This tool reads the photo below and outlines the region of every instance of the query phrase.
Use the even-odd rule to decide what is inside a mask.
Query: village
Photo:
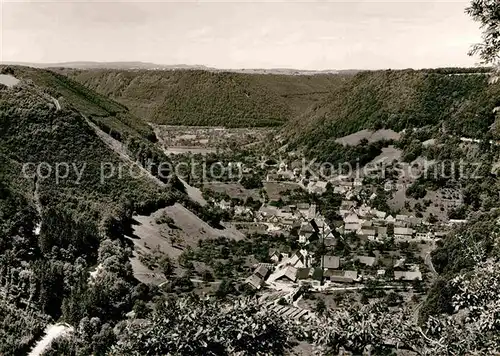
[[[269,262],[255,265],[255,271],[244,282],[256,290],[269,289],[279,291],[289,291],[298,286],[306,286],[316,291],[360,289],[367,283],[378,282],[383,289],[400,288],[403,283],[416,282],[429,283],[435,273],[429,256],[437,241],[444,237],[453,227],[465,223],[465,220],[429,217],[424,218],[422,214],[396,214],[378,209],[373,203],[377,198],[377,191],[389,196],[398,190],[398,182],[389,180],[377,187],[366,183],[368,179],[339,177],[328,181],[311,178],[302,174],[299,169],[289,170],[286,164],[282,163],[269,169],[263,182],[263,191],[267,201],[255,210],[255,204],[241,204],[241,199],[209,198],[209,202],[221,209],[230,212],[236,225],[251,231],[251,226],[262,233],[287,236],[296,240],[295,251],[272,250],[269,254]],[[321,212],[333,208],[320,202],[327,195],[336,197],[337,201],[333,211],[328,211],[328,219]],[[460,205],[460,199],[442,199],[447,208],[452,208]],[[320,203],[304,202],[318,199]],[[282,185],[281,189],[276,189],[275,185]]]
[[[431,190],[419,185],[422,176],[436,173],[440,167],[422,157],[406,163],[402,151],[396,144],[398,137],[392,132],[381,132],[377,135],[361,132],[341,139],[340,144],[357,145],[364,139],[390,137],[393,141],[382,148],[380,154],[367,163],[344,162],[337,166],[307,160],[302,153],[284,150],[277,139],[274,147],[262,143],[273,139],[272,131],[245,131],[181,128],[174,132],[169,131],[164,143],[165,151],[176,150],[182,142],[184,152],[171,155],[173,162],[187,168],[179,175],[190,197],[220,218],[221,225],[214,230],[209,225],[199,229],[175,218],[174,228],[160,227],[170,232],[160,232],[177,250],[179,264],[177,275],[188,275],[199,293],[228,293],[225,286],[234,285],[239,293],[246,291],[256,295],[267,305],[290,317],[303,319],[314,316],[318,304],[325,302],[329,308],[341,307],[339,303],[367,304],[376,299],[392,298],[416,306],[437,277],[430,254],[448,233],[468,222],[456,213],[464,203],[459,185],[450,184]],[[222,146],[216,152],[199,150],[199,143],[223,142],[226,136],[232,137],[233,144]]]

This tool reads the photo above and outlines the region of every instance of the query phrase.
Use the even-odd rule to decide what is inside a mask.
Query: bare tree
[[[493,64],[497,66],[499,65],[500,55],[500,2],[497,0],[472,0],[471,5],[466,9],[466,13],[470,15],[475,21],[479,22],[483,31],[482,37],[483,42],[473,46],[469,54],[472,55],[478,54],[484,64]]]

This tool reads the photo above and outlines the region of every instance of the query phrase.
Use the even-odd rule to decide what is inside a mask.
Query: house
[[[395,227],[394,230],[394,236],[395,238],[406,239],[411,238],[413,234],[413,230],[412,228],[400,227]]]
[[[419,239],[425,240],[426,239],[432,239],[433,235],[431,232],[417,232],[415,235],[416,238]]]
[[[331,275],[329,279],[333,282],[340,283],[352,283],[357,280],[357,271],[340,271],[340,273],[339,274]]]
[[[361,217],[366,217],[371,214],[371,208],[365,205],[362,205],[358,210],[358,215]]]
[[[297,268],[290,266],[288,266],[277,271],[269,276],[267,282],[270,283],[278,281],[281,282],[295,282],[297,278],[296,276],[297,274]]]
[[[345,232],[355,232],[361,229],[361,224],[359,223],[346,223],[344,227]]]
[[[386,270],[384,269],[380,269],[378,270],[377,271],[377,277],[383,277],[385,276]]]
[[[317,207],[316,204],[311,204],[308,210],[307,218],[310,219],[314,219],[316,216],[316,211]]]
[[[244,282],[255,289],[260,289],[263,283],[263,280],[256,275],[254,274],[250,275]]]
[[[329,182],[322,181],[319,181],[315,182],[310,182],[307,187],[308,192],[311,193],[318,194],[322,194],[326,192],[326,187],[328,183]]]
[[[278,175],[280,174],[274,173],[271,173],[267,174],[266,178],[267,182],[276,181],[278,181],[280,176]]]
[[[422,280],[422,275],[420,271],[394,271],[394,279],[396,280],[411,281],[418,280]]]
[[[391,224],[391,225],[395,224],[396,220],[392,215],[388,215],[385,219],[385,220],[387,224]]]
[[[374,266],[376,262],[376,257],[368,256],[355,256],[354,259],[354,261],[358,261],[359,263],[364,265],[370,267]]]
[[[269,272],[269,269],[265,266],[261,265],[260,264],[254,272],[254,275],[256,275],[263,279],[265,279],[267,276]]]
[[[369,228],[373,226],[373,222],[370,220],[363,220],[361,223],[361,227],[364,228]]]
[[[380,220],[384,220],[387,214],[386,212],[380,211],[376,209],[374,209],[370,212],[375,216],[375,218]]]
[[[319,236],[319,231],[316,225],[312,219],[311,222],[307,222],[302,224],[300,229],[299,232],[299,243],[305,243],[310,242],[316,240]]]
[[[345,216],[344,221],[345,224],[356,223],[361,223],[362,221],[356,213],[350,213]]]
[[[219,207],[223,210],[227,210],[231,209],[231,203],[223,199],[224,200],[221,200],[218,204]]]
[[[309,212],[310,205],[307,203],[301,203],[297,204],[297,209],[302,216],[307,217]]]
[[[310,205],[309,203],[298,203],[297,205],[297,209],[302,210],[308,210]]]
[[[340,259],[338,256],[334,256],[326,255],[324,256],[323,257],[323,268],[328,269],[338,269],[340,266]]]
[[[348,187],[353,187],[353,182],[342,180],[339,182],[339,186]]]
[[[388,181],[384,183],[384,191],[388,192],[389,191],[393,190],[395,187],[393,182],[392,181]]]
[[[324,239],[324,245],[327,247],[335,246],[336,240],[335,238],[330,238],[328,237]]]
[[[255,289],[260,289],[263,284],[265,279],[268,275],[270,270],[265,266],[263,265],[259,265],[252,275],[248,277],[244,282],[248,284]]]
[[[402,214],[398,214],[397,216],[396,214],[396,220],[395,224],[399,226],[406,226],[410,224],[410,217],[406,215]]]
[[[355,208],[356,204],[356,202],[347,200],[345,200],[341,202],[341,204],[339,210],[340,215],[344,216],[345,215],[349,213]]]
[[[320,286],[323,279],[323,269],[319,268],[312,268],[312,276],[311,274],[312,284],[314,286]]]
[[[284,258],[278,267],[287,266],[287,265],[298,268],[302,268],[309,267],[310,263],[310,259],[311,257],[307,251],[308,250],[300,250],[291,255],[289,258],[285,259]]]
[[[362,228],[358,230],[357,229],[356,234],[359,236],[365,237],[369,239],[374,239],[376,231],[374,230],[376,229]]]
[[[288,211],[278,210],[277,215],[276,215],[279,219],[284,220],[286,219],[287,220],[293,219],[294,217],[293,213],[290,211]]]
[[[267,206],[262,205],[259,209],[258,211],[258,215],[262,218],[269,218],[269,217],[277,215],[278,211],[279,210],[275,207]]]
[[[293,219],[285,219],[281,221],[281,225],[282,224],[287,228],[291,229],[293,226],[295,222]]]
[[[304,281],[307,281],[310,277],[310,272],[311,268],[298,268],[297,270],[296,277],[297,282],[298,280],[299,285],[305,284]]]
[[[281,254],[276,250],[271,250],[269,256],[270,260],[274,262],[274,263],[278,263],[281,259]]]
[[[297,269],[296,279],[299,284],[299,285],[303,285],[307,284],[315,286],[317,286],[321,285],[321,282],[323,278],[323,270],[320,268],[299,268],[301,269]]]
[[[347,192],[347,188],[345,187],[339,186],[335,186],[333,190],[334,193],[337,194],[343,195]]]

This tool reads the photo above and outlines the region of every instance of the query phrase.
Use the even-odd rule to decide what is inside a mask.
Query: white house
[[[392,215],[388,215],[385,219],[386,223],[389,224],[395,224],[396,220]]]
[[[356,213],[350,213],[346,215],[344,219],[343,219],[345,224],[349,224],[354,223],[360,224],[362,221]]]

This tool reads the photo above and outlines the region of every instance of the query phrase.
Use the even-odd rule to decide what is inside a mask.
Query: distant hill
[[[47,178],[38,180],[39,189],[37,193],[43,206],[42,213],[49,209],[61,209],[69,214],[82,214],[97,220],[113,215],[120,210],[124,202],[131,199],[136,201],[137,207],[145,206],[159,199],[168,191],[148,176],[133,176],[141,165],[145,165],[147,160],[155,162],[168,160],[163,154],[149,139],[149,127],[129,114],[127,108],[100,95],[63,76],[46,70],[21,67],[0,67],[1,70],[20,80],[19,84],[9,88],[5,86],[0,88],[0,173],[5,189],[16,192],[35,205],[35,181],[22,176],[23,165],[27,163],[44,164]],[[110,134],[123,146],[124,154],[119,154],[95,132],[94,128],[88,124],[87,119],[105,130],[102,135]],[[101,182],[102,163],[123,168],[122,176],[115,175]],[[57,163],[68,164],[71,168],[68,179],[56,181],[54,170]],[[74,168],[81,169],[85,167],[80,181]],[[131,157],[124,160],[124,155]]]
[[[14,65],[27,66],[35,68],[58,68],[81,69],[108,69],[131,70],[143,69],[146,70],[204,70],[214,72],[225,72],[255,74],[270,74],[293,75],[309,75],[332,74],[354,74],[360,71],[355,69],[343,70],[310,70],[287,68],[243,68],[239,69],[219,68],[210,67],[203,65],[193,65],[177,64],[171,65],[159,64],[148,62],[133,61],[129,62],[105,62],[83,61],[77,61],[75,62],[45,63],[13,62],[4,62],[0,63],[6,65]]]
[[[323,99],[345,81],[350,75],[325,74],[307,75],[248,74],[244,73],[194,70],[105,70],[101,69],[87,70],[79,70],[61,69],[59,72],[64,74],[89,88],[109,97],[127,106],[133,114],[148,122],[163,124],[206,125],[236,127],[263,126],[279,126],[296,116],[301,114],[314,103]]]
[[[329,152],[337,150],[340,144],[335,141],[339,138],[366,129],[378,130],[383,128],[398,131],[414,127],[433,126],[439,128],[443,127],[450,133],[468,137],[472,136],[479,137],[489,132],[496,119],[493,109],[500,105],[500,84],[489,84],[488,69],[452,69],[384,71],[363,72],[353,76],[351,80],[346,81],[326,97],[312,106],[304,113],[296,117],[285,126],[283,131],[293,147],[306,147],[310,154],[327,157]]]
[[[148,69],[146,70],[163,69],[167,70],[176,69],[211,69],[202,65],[164,65],[147,62],[132,61],[130,62],[104,62],[82,61],[76,61],[74,62],[46,63],[16,62],[2,62],[3,65],[14,65],[45,69],[54,68],[90,69],[120,69],[124,70],[137,69]]]

